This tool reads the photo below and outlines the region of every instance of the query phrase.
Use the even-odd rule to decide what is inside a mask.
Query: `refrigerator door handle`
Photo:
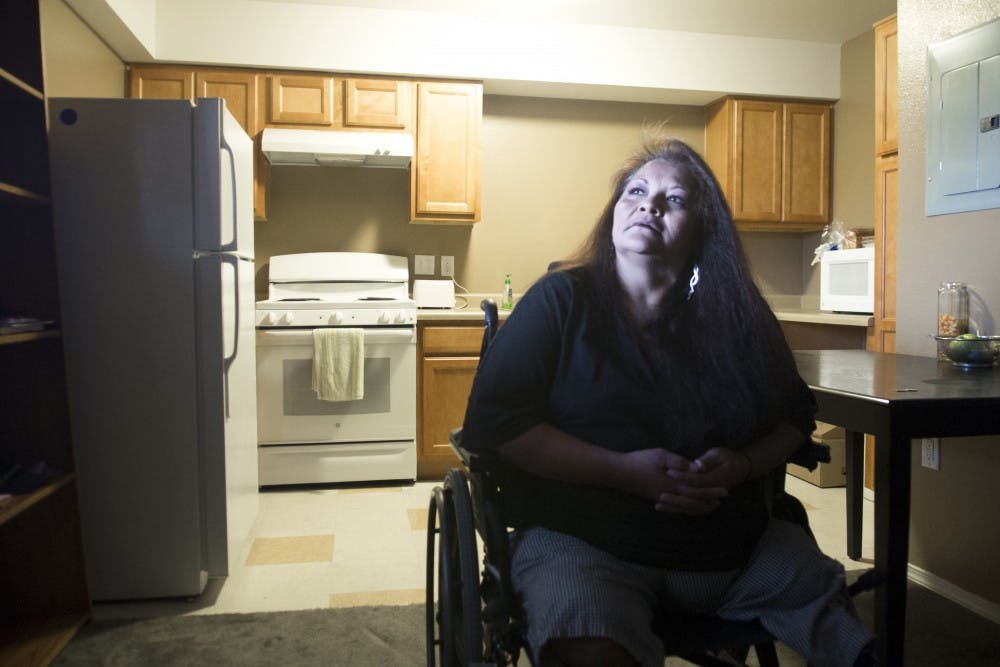
[[[237,357],[239,337],[240,314],[239,273],[239,264],[240,258],[234,255],[219,255],[221,261],[232,265],[234,273],[233,287],[234,291],[234,302],[233,341],[231,354],[224,357],[223,361],[224,379],[224,395],[225,415],[228,420],[230,416],[230,397],[229,384],[230,368]]]
[[[237,192],[237,181],[236,158],[234,151],[224,135],[221,138],[221,149],[228,153],[229,159],[230,175],[232,207],[232,242],[229,244],[223,244],[220,249],[222,251],[237,251],[239,247],[239,211],[238,206],[239,202]]]

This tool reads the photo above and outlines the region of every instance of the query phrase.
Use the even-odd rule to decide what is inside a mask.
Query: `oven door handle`
[[[306,329],[257,329],[257,343],[265,345],[313,345],[313,328]],[[416,333],[413,327],[403,328],[366,328],[364,338],[366,344],[416,344]]]

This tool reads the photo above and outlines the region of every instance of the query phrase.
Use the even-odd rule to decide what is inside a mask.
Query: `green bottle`
[[[501,302],[501,307],[504,309],[511,309],[513,305],[513,295],[510,274],[508,273],[505,278]]]

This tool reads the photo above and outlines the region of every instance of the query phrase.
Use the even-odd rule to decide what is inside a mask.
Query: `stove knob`
[[[281,316],[280,320],[280,324],[291,325],[294,319],[294,314],[289,312]]]
[[[263,312],[261,315],[259,324],[265,326],[274,324],[275,320],[274,314],[270,312]]]
[[[337,325],[341,324],[343,320],[343,315],[339,312],[333,312],[329,318],[329,323],[332,325]]]
[[[394,321],[396,323],[406,323],[407,319],[406,312],[402,310],[395,312]]]
[[[390,322],[390,314],[385,311],[380,311],[378,318],[378,322],[381,324],[386,324]]]

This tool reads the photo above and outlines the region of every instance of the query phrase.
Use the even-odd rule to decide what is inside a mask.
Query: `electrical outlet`
[[[441,275],[445,277],[454,277],[454,256],[441,256]]]
[[[418,255],[420,254],[414,256],[414,275],[434,275],[435,271],[435,256],[431,255]]]
[[[940,438],[923,438],[921,441],[921,463],[923,467],[935,470],[940,470]]]

